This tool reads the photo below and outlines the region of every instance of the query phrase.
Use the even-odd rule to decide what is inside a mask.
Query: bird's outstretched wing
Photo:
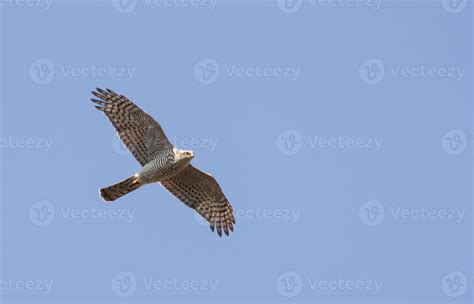
[[[161,183],[164,187],[181,201],[195,210],[210,223],[210,227],[213,232],[217,227],[217,233],[222,237],[222,229],[226,235],[229,235],[229,230],[233,232],[233,224],[235,224],[235,220],[232,207],[226,198],[216,180],[211,176],[197,169],[190,164],[188,167],[174,177],[167,179]]]
[[[109,89],[103,90],[98,88],[91,93],[99,99],[90,98],[92,101],[97,104],[96,108],[104,112],[115,128],[119,137],[126,146],[142,166],[152,160],[155,156],[165,149],[173,148],[158,122],[142,110],[126,97],[118,94]]]

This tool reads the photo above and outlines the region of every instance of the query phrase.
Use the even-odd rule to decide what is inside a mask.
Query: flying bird
[[[179,200],[194,210],[210,223],[211,231],[217,230],[218,235],[222,237],[222,230],[227,235],[232,231],[235,220],[232,207],[214,177],[194,167],[190,163],[194,156],[193,151],[189,150],[181,150],[173,146],[169,141],[159,123],[126,97],[118,94],[109,89],[103,90],[98,88],[91,93],[98,98],[91,98],[96,108],[104,113],[117,131],[117,135],[142,166],[138,172],[122,181],[110,186],[99,190],[100,195],[104,201],[111,202],[134,190],[151,183],[159,183]]]

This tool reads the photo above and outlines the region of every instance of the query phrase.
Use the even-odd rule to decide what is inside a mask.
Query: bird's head
[[[193,151],[191,150],[180,150],[176,149],[175,152],[175,158],[176,162],[185,162],[189,163],[192,159],[194,156]]]

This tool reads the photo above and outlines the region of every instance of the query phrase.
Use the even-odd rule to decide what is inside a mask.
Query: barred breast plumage
[[[155,158],[143,166],[141,170],[137,174],[138,180],[142,183],[151,183],[160,182],[176,175],[186,168],[189,163],[184,160],[180,160],[176,150],[172,149],[163,152],[156,155]]]

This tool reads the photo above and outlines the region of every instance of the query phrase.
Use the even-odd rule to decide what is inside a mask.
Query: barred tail
[[[113,201],[128,193],[133,191],[137,189],[143,185],[139,182],[136,176],[132,176],[118,183],[108,187],[99,190],[100,195],[104,201]]]

